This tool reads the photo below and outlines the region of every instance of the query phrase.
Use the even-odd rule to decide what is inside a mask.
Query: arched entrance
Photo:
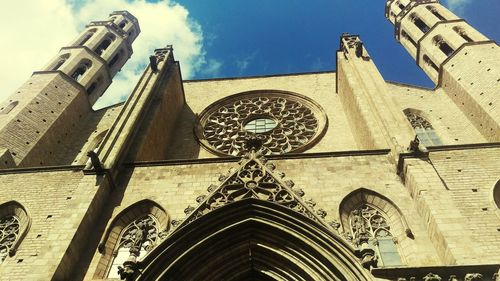
[[[214,280],[239,281],[272,280],[372,280],[366,270],[361,267],[359,260],[354,254],[354,249],[335,234],[321,225],[290,209],[271,202],[250,198],[224,206],[178,229],[152,251],[139,263],[134,280],[201,280],[205,281]]]

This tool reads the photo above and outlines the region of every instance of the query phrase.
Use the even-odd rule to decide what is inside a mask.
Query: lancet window
[[[452,47],[440,36],[436,36],[433,40],[435,45],[447,56],[450,56],[454,51]]]
[[[159,234],[159,224],[157,219],[153,215],[149,214],[135,220],[122,230],[121,234],[113,254],[113,260],[108,274],[108,278],[119,278],[118,269],[119,267],[123,267],[124,262],[128,260],[138,260],[145,256],[149,251],[153,249],[156,244],[159,240],[158,236]]]
[[[416,26],[424,33],[427,33],[430,29],[428,25],[417,16],[414,14],[412,14],[411,19]]]
[[[431,67],[436,71],[439,72],[439,68],[426,54],[425,56],[424,54],[423,59],[425,63],[426,64]]]
[[[453,30],[458,34],[467,42],[473,42],[473,39],[469,37],[463,28],[456,26],[457,27],[453,27]]]
[[[349,220],[353,242],[357,245],[373,245],[377,254],[378,258],[377,262],[379,266],[395,266],[403,264],[396,246],[396,240],[392,233],[391,227],[388,222],[388,220],[382,212],[373,206],[366,204],[362,204],[362,205],[350,212]]]
[[[414,129],[417,136],[421,143],[425,146],[430,146],[443,145],[439,137],[435,131],[431,123],[427,120],[414,112],[409,110],[405,110],[404,112],[408,120],[411,124]]]
[[[445,21],[446,21],[446,18],[442,16],[436,8],[436,7],[428,5],[427,7],[426,5],[427,10],[428,10],[435,16],[440,20]]]

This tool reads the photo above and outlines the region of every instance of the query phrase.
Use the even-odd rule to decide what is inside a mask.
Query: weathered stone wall
[[[493,188],[500,176],[500,169],[498,165],[500,158],[500,148],[479,148],[477,149],[469,149],[431,152],[429,157],[430,161],[411,159],[405,161],[405,184],[417,206],[418,212],[425,220],[429,234],[441,258],[445,264],[489,264],[500,263],[498,252],[500,245],[500,220],[496,214],[496,207],[491,199],[493,195]]]
[[[98,190],[95,176],[84,176],[81,170],[75,171],[35,171],[20,173],[0,173],[0,179],[1,185],[0,204],[14,200],[22,205],[31,219],[31,226],[28,230],[26,236],[22,241],[15,256],[7,258],[0,266],[0,280],[70,280],[70,274],[77,269],[75,265],[80,256],[82,248],[86,247],[87,239],[93,228],[88,225],[81,227],[81,221],[89,222],[90,217],[95,217],[100,215],[95,208],[98,204],[92,202],[96,194],[102,192],[105,188]],[[104,198],[101,194],[96,198]]]
[[[402,113],[406,109],[413,109],[419,111],[421,116],[427,119],[432,125],[444,145],[479,143],[487,142],[486,140],[465,115],[441,89],[434,90],[419,88],[407,85],[388,83],[388,94],[392,96]]]

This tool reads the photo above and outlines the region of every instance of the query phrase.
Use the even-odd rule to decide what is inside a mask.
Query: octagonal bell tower
[[[500,49],[498,45],[475,29],[464,20],[458,17],[446,8],[440,4],[438,0],[387,0],[385,10],[385,16],[395,27],[395,37],[405,48],[417,63],[437,86],[442,88],[467,116],[481,133],[490,141],[500,141],[500,111],[495,97],[500,91]]]
[[[80,130],[78,126],[86,116],[92,113],[92,106],[110,85],[114,76],[132,55],[132,49],[131,45],[141,31],[137,19],[126,11],[118,11],[110,14],[108,19],[101,21],[94,21],[87,25],[78,37],[67,46],[61,48],[57,56],[53,59],[40,71],[35,71],[31,77],[13,94],[4,102],[0,104],[0,167],[17,167],[40,166],[68,164],[55,155],[63,155],[71,149],[68,139]]]

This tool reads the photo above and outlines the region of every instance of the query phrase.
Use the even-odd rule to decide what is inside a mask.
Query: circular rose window
[[[322,136],[326,128],[327,118],[320,106],[315,102],[304,96],[289,92],[268,90],[269,91],[252,91],[234,95],[213,103],[200,114],[199,123],[195,131],[200,143],[208,149],[218,155],[227,155],[240,156],[249,150],[245,147],[246,141],[249,137],[256,137],[262,140],[264,150],[266,154],[282,154],[292,152],[299,152],[309,148]]]

